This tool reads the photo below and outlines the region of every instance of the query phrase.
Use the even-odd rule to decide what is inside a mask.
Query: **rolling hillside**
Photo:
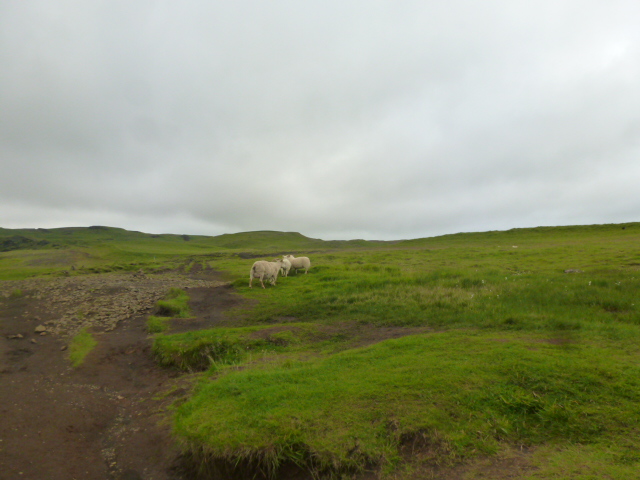
[[[150,278],[162,278],[162,273],[223,272],[229,288],[244,301],[216,319],[211,328],[184,331],[183,320],[167,317],[154,327],[153,352],[160,365],[188,372],[192,387],[172,412],[173,431],[183,449],[183,458],[195,470],[209,473],[209,478],[252,478],[258,471],[273,479],[292,469],[303,478],[342,478],[394,480],[504,478],[524,480],[607,478],[617,480],[637,479],[640,468],[640,390],[638,366],[640,335],[640,223],[518,229],[501,232],[466,233],[391,242],[350,241],[330,242],[284,232],[248,232],[212,237],[146,234],[105,227],[40,230],[0,230],[0,240],[13,248],[0,253],[0,280],[42,276],[54,281],[56,277],[99,278],[100,273],[143,270]],[[312,258],[311,272],[279,279],[276,287],[248,288],[248,272],[254,259],[301,251]],[[210,317],[211,304],[204,304],[197,313],[194,322]],[[507,460],[516,458],[521,468],[515,474]],[[200,292],[200,301],[211,301],[213,291]]]

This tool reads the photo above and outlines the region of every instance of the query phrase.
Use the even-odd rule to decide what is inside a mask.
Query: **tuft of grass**
[[[10,294],[10,298],[20,298],[24,296],[24,294],[22,290],[20,289],[13,289]]]
[[[239,363],[255,352],[275,351],[300,342],[302,337],[308,336],[310,330],[314,330],[312,326],[301,324],[289,324],[286,329],[271,333],[273,326],[261,326],[230,328],[221,328],[193,331],[171,335],[163,335],[155,338],[153,346],[153,353],[160,364],[166,366],[173,366],[183,370],[191,371],[196,370],[206,370],[212,366],[229,365]]]
[[[147,328],[147,332],[152,334],[157,333],[162,333],[170,328],[169,321],[170,319],[166,317],[150,316],[147,320],[146,324]]]
[[[69,348],[69,357],[74,367],[80,366],[83,362],[87,354],[91,352],[97,343],[92,334],[88,332],[86,328],[83,328],[71,341]]]
[[[159,300],[156,304],[159,316],[179,318],[187,318],[191,316],[191,311],[188,304],[189,298],[188,294],[184,290],[174,287],[169,290],[169,292],[163,300]]]
[[[166,332],[170,327],[170,322],[171,318],[187,318],[191,316],[191,311],[189,305],[189,295],[183,290],[178,288],[172,287],[167,294],[164,299],[160,300],[156,303],[156,309],[159,315],[153,315],[148,318],[146,324],[148,333],[154,334]]]

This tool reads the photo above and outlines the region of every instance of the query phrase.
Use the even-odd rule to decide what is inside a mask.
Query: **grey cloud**
[[[0,8],[0,163],[5,174],[0,179],[1,227],[107,224],[148,231],[212,234],[261,229],[296,231],[315,237],[407,238],[455,232],[552,224],[603,223],[636,220],[640,197],[631,184],[640,147],[640,30],[640,4],[634,1],[528,2],[498,0],[483,2],[459,0],[451,2],[236,2],[232,3],[156,2],[5,2]],[[625,192],[625,200],[618,200],[613,191]]]

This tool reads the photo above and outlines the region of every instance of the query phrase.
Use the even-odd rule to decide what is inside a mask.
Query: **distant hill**
[[[0,228],[0,251],[7,251],[23,249],[36,249],[88,245],[98,242],[132,240],[144,238],[148,235],[140,232],[131,232],[123,229],[99,226],[90,227],[70,227],[50,229],[37,228],[33,229],[10,229]]]
[[[450,234],[434,237],[413,239],[396,242],[397,246],[406,247],[432,247],[440,245],[452,246],[457,244],[464,245],[471,243],[476,245],[491,244],[502,244],[506,246],[516,246],[520,244],[534,244],[542,240],[548,242],[554,239],[561,243],[572,242],[579,242],[581,238],[587,238],[606,237],[619,234],[622,230],[627,234],[638,234],[640,230],[640,221],[620,224],[602,224],[565,226],[518,228],[502,231],[473,232]]]
[[[258,231],[210,236],[167,234],[151,234],[104,226],[91,226],[89,227],[70,227],[47,229],[40,228],[28,229],[10,229],[0,228],[0,251],[25,250],[66,247],[87,247],[101,244],[134,243],[139,242],[161,244],[182,244],[188,241],[193,248],[199,246],[218,249],[239,250],[243,249],[265,251],[324,249],[329,248],[374,246],[385,242],[358,240],[336,240],[328,241],[310,238],[296,232]]]
[[[523,251],[528,248],[562,248],[574,251],[600,243],[621,245],[637,242],[640,237],[640,223],[602,225],[524,228],[500,231],[461,233],[432,237],[397,241],[337,240],[328,241],[308,237],[296,232],[258,231],[209,236],[168,234],[151,234],[104,226],[54,228],[14,229],[0,228],[0,280],[17,279],[40,275],[59,275],[78,270],[84,273],[96,273],[145,269],[149,271],[172,269],[198,261],[230,261],[228,265],[217,264],[218,268],[236,269],[237,259],[272,258],[285,254],[314,255],[351,251],[410,250],[429,251],[455,249],[466,259],[495,248]],[[630,263],[636,264],[639,260],[633,259]]]
[[[210,249],[227,251],[274,252],[286,251],[290,252],[344,248],[373,248],[382,246],[415,247],[443,244],[451,245],[472,240],[476,242],[533,242],[537,238],[554,236],[564,239],[574,236],[601,234],[622,230],[636,231],[640,229],[640,223],[636,223],[573,226],[518,228],[505,231],[494,231],[450,234],[441,236],[404,240],[387,241],[357,240],[326,240],[310,238],[296,232],[256,231],[211,236],[168,234],[151,234],[107,226],[19,229],[10,229],[0,228],[0,253],[15,250],[31,250],[74,247],[94,247],[100,245],[129,245],[136,244],[140,246],[177,248],[181,250],[189,246],[188,250]]]

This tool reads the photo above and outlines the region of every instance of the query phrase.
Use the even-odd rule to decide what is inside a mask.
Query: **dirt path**
[[[83,276],[60,278],[49,281],[4,282],[0,294],[0,479],[97,480],[186,480],[178,461],[179,452],[170,435],[165,409],[181,393],[179,376],[156,366],[151,355],[151,340],[145,330],[145,322],[156,300],[162,297],[171,286],[191,288],[197,317],[188,325],[193,328],[212,326],[223,320],[222,311],[242,301],[212,272],[191,272],[189,277],[178,275],[161,275],[151,278],[141,275]],[[71,368],[65,348],[73,333],[87,326],[98,340],[98,345],[79,368]],[[34,333],[37,326],[43,326],[46,334]]]

